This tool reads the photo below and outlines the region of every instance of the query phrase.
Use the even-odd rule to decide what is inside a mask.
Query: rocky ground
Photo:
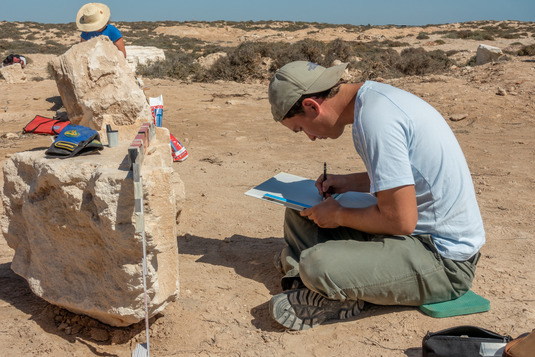
[[[459,325],[475,325],[514,337],[535,328],[535,283],[534,260],[535,182],[535,57],[513,57],[508,61],[474,67],[453,68],[445,74],[392,79],[386,82],[415,93],[437,108],[454,131],[463,149],[470,167],[487,234],[472,291],[490,300],[491,310],[485,313],[441,319],[430,318],[413,307],[373,307],[352,321],[326,325],[303,332],[287,332],[270,320],[267,301],[280,291],[279,274],[272,264],[272,256],[283,247],[282,232],[283,208],[244,196],[245,191],[281,171],[312,178],[321,173],[323,161],[327,161],[333,174],[365,169],[353,148],[349,130],[338,140],[311,142],[302,134],[294,134],[271,119],[265,83],[192,83],[162,79],[145,79],[146,96],[164,95],[164,124],[187,148],[190,158],[174,166],[185,184],[187,197],[180,219],[178,242],[180,257],[180,297],[150,322],[151,352],[156,356],[421,356],[421,339],[428,332]],[[0,356],[130,356],[136,344],[145,340],[143,324],[122,328],[114,328],[50,305],[33,294],[25,281],[9,270],[13,252],[0,236]],[[20,135],[21,128],[36,115],[53,116],[61,104],[54,80],[45,79],[10,85],[0,80],[0,165],[15,152],[51,145],[50,137]],[[465,56],[473,56],[480,41],[457,39],[438,46],[466,51]],[[28,77],[46,77],[46,64],[51,55],[33,55]],[[420,31],[409,28],[372,29],[360,36],[382,36],[393,39],[405,36],[404,31]],[[190,36],[208,36],[211,28],[189,27]],[[486,44],[503,48],[520,41],[500,39]],[[423,41],[411,37],[413,46],[430,46],[433,38]],[[535,42],[531,33],[521,41],[525,46]],[[176,26],[157,31],[180,31]],[[334,29],[324,33],[328,39]],[[446,24],[445,29],[459,24]]]

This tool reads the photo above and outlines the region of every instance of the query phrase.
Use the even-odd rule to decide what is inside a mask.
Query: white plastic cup
[[[116,147],[118,144],[118,132],[117,130],[113,130],[111,131],[107,131],[108,146],[111,148],[112,147]]]

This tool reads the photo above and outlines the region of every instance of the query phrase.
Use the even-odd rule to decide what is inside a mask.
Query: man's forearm
[[[378,204],[365,208],[345,208],[340,206],[336,215],[336,223],[341,226],[345,226],[365,232],[375,234],[403,235],[412,234],[416,226],[418,215],[414,190],[414,186],[411,185],[380,192],[378,192]]]

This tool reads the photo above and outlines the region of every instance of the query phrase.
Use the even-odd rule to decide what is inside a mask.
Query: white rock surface
[[[113,124],[118,125],[131,125],[137,121],[146,122],[152,120],[151,112],[144,92],[138,85],[133,72],[123,55],[106,36],[98,36],[88,41],[79,43],[71,47],[68,51],[51,62],[58,90],[71,123],[85,126],[101,131],[103,124],[103,115],[107,114],[113,117]]]
[[[218,60],[223,57],[227,57],[227,53],[225,52],[215,52],[217,53],[212,53],[205,56],[199,57],[196,61],[202,68],[207,69],[211,68],[215,63]]]
[[[130,45],[125,47],[126,53],[127,55],[126,59],[129,65],[133,72],[135,72],[138,64],[145,65],[151,62],[164,61],[166,57],[165,56],[164,50],[153,46],[140,46]]]
[[[22,83],[26,82],[26,76],[19,62],[14,64],[5,66],[0,68],[0,72],[4,78],[7,83],[11,84]]]
[[[47,158],[41,149],[14,154],[4,165],[3,211],[0,222],[4,238],[15,253],[11,267],[14,272],[25,278],[34,293],[49,302],[74,312],[87,315],[114,326],[126,326],[144,319],[144,300],[142,276],[142,235],[135,232],[133,177],[125,157],[128,146],[139,127],[120,127],[119,132],[119,146],[105,149],[98,154],[63,159]],[[157,140],[152,142],[142,167],[145,226],[148,262],[148,301],[150,317],[162,311],[168,303],[176,299],[179,291],[177,236],[177,222],[185,195],[183,183],[173,169],[168,129],[157,127]]]
[[[481,43],[478,47],[476,55],[476,65],[480,65],[488,63],[497,61],[503,54],[502,50],[499,48],[482,44]]]

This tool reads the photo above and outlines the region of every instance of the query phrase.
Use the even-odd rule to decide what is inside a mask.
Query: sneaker
[[[328,320],[343,320],[351,318],[359,314],[362,310],[364,302],[359,300],[351,300],[341,301],[328,299],[315,292],[305,288],[283,292],[283,293],[273,296],[270,302],[270,314],[278,323],[291,330],[305,330],[319,325]]]

